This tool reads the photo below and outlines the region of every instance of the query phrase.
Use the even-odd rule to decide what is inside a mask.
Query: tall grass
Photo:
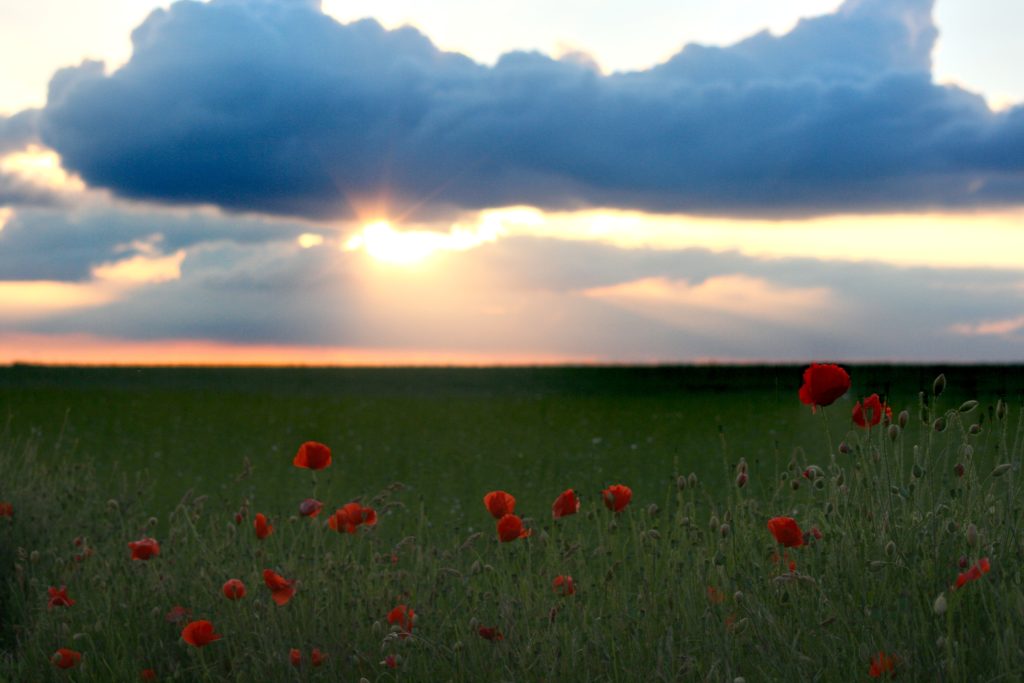
[[[667,467],[661,495],[636,496],[622,513],[612,513],[594,496],[584,497],[580,513],[554,521],[542,508],[524,520],[533,536],[501,544],[480,495],[461,504],[462,523],[436,520],[417,496],[398,482],[375,492],[348,480],[344,499],[326,500],[323,514],[300,519],[297,505],[270,509],[188,490],[167,515],[147,508],[155,482],[132,472],[98,477],[88,462],[61,463],[37,455],[34,441],[8,440],[0,450],[0,500],[13,503],[14,516],[0,519],[0,566],[3,570],[0,681],[132,681],[149,667],[163,680],[200,681],[692,681],[868,681],[871,661],[883,651],[901,680],[1018,680],[1024,677],[1021,469],[1024,412],[1001,403],[992,410],[928,395],[907,422],[828,435],[825,425],[780,470],[769,464],[740,463],[744,444],[725,443],[694,472]],[[354,498],[378,512],[377,525],[339,534],[325,525],[326,513]],[[782,549],[765,527],[769,517],[792,516],[807,534],[803,547]],[[208,618],[223,638],[203,648],[190,647],[179,637],[184,624]],[[273,603],[261,575],[267,567],[298,583],[296,595],[283,607]],[[301,481],[308,497],[318,495],[317,475],[291,467],[288,453],[272,476]],[[155,535],[162,552],[148,561],[129,560],[128,541]],[[387,622],[387,614],[400,603],[416,611],[411,636]],[[82,652],[82,663],[64,672],[49,661],[61,646]],[[985,557],[992,570],[953,591],[957,576]],[[564,487],[539,478],[526,493],[553,501]],[[220,588],[230,577],[242,580],[249,591],[240,601],[227,601]],[[47,609],[47,588],[63,585],[75,605]],[[257,540],[252,521],[256,511],[269,515],[275,531]],[[551,586],[557,575],[572,575],[576,593],[565,596]],[[745,466],[746,485],[707,486],[706,480],[733,481]],[[178,604],[191,611],[183,621],[170,623],[167,613]],[[312,667],[308,655],[315,646],[329,656],[321,667]],[[481,638],[479,627],[496,627],[502,640]],[[605,482],[631,484],[626,468]],[[299,669],[288,662],[291,647],[303,653]]]

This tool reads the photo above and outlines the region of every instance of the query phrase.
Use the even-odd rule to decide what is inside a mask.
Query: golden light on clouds
[[[321,235],[316,233],[302,233],[297,239],[297,243],[301,248],[306,249],[312,248],[323,244],[325,238]]]
[[[364,225],[361,230],[346,241],[342,247],[347,251],[363,251],[377,261],[387,264],[401,266],[412,266],[423,262],[435,253],[465,251],[495,240],[500,236],[500,229],[483,221],[473,229],[454,224],[448,232],[419,229],[399,230],[383,219]]]
[[[138,254],[129,258],[99,265],[92,269],[92,276],[98,280],[113,283],[132,284],[140,284],[166,282],[176,280],[181,277],[181,265],[186,255],[183,249],[169,255],[162,255]]]
[[[118,289],[106,283],[87,282],[83,283],[51,281],[0,281],[0,321],[9,322],[13,321],[17,322],[41,319],[53,314],[75,309],[98,306],[111,302],[118,297]]]
[[[24,150],[8,154],[0,158],[0,172],[16,176],[33,184],[54,189],[79,192],[85,190],[85,185],[78,176],[68,175],[61,166],[60,158],[55,151],[36,145],[30,145]]]

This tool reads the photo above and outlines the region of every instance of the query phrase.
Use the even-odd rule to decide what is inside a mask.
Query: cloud
[[[779,216],[1016,204],[1024,201],[1024,107],[993,113],[978,95],[932,82],[930,57],[936,37],[931,0],[849,0],[833,14],[804,20],[784,36],[761,33],[728,47],[687,46],[667,62],[645,71],[602,75],[578,59],[555,60],[537,53],[508,52],[491,68],[439,49],[412,27],[387,32],[370,19],[343,26],[320,12],[318,3],[281,0],[212,0],[206,4],[184,1],[154,12],[133,34],[134,54],[129,62],[109,75],[94,61],[55,74],[40,125],[42,137],[87,182],[127,197],[319,218],[347,217],[367,197],[389,196],[392,214],[527,204],[550,209],[603,206],[704,214]]]
[[[28,109],[8,117],[0,115],[0,157],[9,152],[20,150],[33,143],[38,142],[37,125],[40,111],[36,109]]]

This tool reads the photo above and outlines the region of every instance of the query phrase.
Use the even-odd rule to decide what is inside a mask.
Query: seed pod
[[[1012,464],[1008,463],[1004,463],[995,467],[991,473],[993,477],[999,477],[1003,475],[1008,472],[1012,468]]]
[[[945,430],[946,426],[946,420],[942,417],[937,417],[932,424],[932,428],[937,432],[941,432]]]
[[[895,441],[899,437],[900,433],[900,427],[895,424],[891,424],[888,428],[888,435],[891,441]]]
[[[937,397],[941,396],[946,386],[946,378],[944,374],[940,373],[933,382],[933,395]]]
[[[947,610],[947,601],[945,597],[944,593],[940,593],[933,603],[933,610],[936,615],[940,616],[944,615]]]
[[[974,410],[980,403],[976,400],[971,399],[962,403],[958,410],[960,413],[965,414],[970,412]]]
[[[897,422],[900,428],[903,429],[905,428],[909,421],[909,412],[906,410],[904,410],[899,413]]]

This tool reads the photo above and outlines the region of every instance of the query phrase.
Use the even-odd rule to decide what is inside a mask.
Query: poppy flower
[[[288,580],[270,569],[265,569],[263,575],[265,583],[271,591],[273,601],[277,604],[281,606],[285,605],[293,596],[295,592],[294,581]]]
[[[812,409],[830,405],[850,389],[850,379],[848,373],[840,366],[833,364],[821,364],[813,363],[803,372],[803,383],[799,390],[799,397],[801,402],[812,406]]]
[[[59,668],[64,669],[69,669],[75,666],[81,661],[82,657],[81,653],[67,648],[59,648],[51,657],[52,663]]]
[[[261,513],[256,513],[254,520],[254,525],[256,536],[259,540],[263,540],[273,532],[273,526],[269,524],[265,515]]]
[[[306,517],[316,517],[320,512],[323,506],[321,502],[312,498],[307,498],[300,503],[299,510],[301,516]]]
[[[385,657],[385,659],[380,663],[391,669],[396,669],[398,665],[398,661],[396,655],[390,654]]]
[[[624,485],[617,484],[608,487],[602,491],[602,498],[604,503],[607,508],[615,512],[620,512],[631,502],[632,492],[630,488]]]
[[[8,517],[13,518],[13,504],[9,502],[0,502],[0,517]]]
[[[313,441],[307,441],[300,446],[293,460],[293,465],[297,467],[315,470],[323,469],[331,464],[331,451],[329,447],[321,443]]]
[[[895,669],[896,661],[895,657],[888,655],[882,650],[876,656],[871,659],[868,675],[873,678],[878,678],[887,673],[894,673]]]
[[[176,624],[182,621],[191,614],[191,610],[179,605],[176,605],[171,608],[165,616],[165,621]]]
[[[327,655],[321,652],[320,648],[312,648],[310,657],[312,666],[317,667],[321,666],[326,659]]]
[[[574,581],[570,575],[557,575],[552,582],[552,589],[563,596],[568,596],[575,593]]]
[[[340,532],[344,530],[352,534],[356,533],[358,526],[364,524],[368,526],[376,525],[377,519],[375,509],[363,507],[358,502],[350,502],[334,512],[328,520],[328,525],[334,530]]]
[[[511,514],[506,514],[496,523],[498,536],[501,542],[510,542],[520,538],[528,537],[532,534],[532,530],[523,528],[521,519],[517,515]]]
[[[151,668],[147,668],[140,672],[140,679],[144,681],[153,681],[157,680],[157,674],[155,670]]]
[[[952,589],[955,590],[960,588],[968,582],[979,579],[982,575],[987,574],[990,570],[990,560],[986,557],[979,560],[965,572],[959,573],[955,583]]]
[[[393,608],[389,613],[387,617],[388,623],[392,625],[398,625],[403,632],[407,634],[412,632],[415,614],[414,609],[408,608],[405,604],[400,604]]]
[[[580,507],[580,501],[574,490],[570,488],[559,495],[552,505],[552,514],[554,519],[558,519],[562,517],[577,513]]]
[[[52,586],[48,588],[48,593],[49,597],[47,605],[48,610],[57,607],[69,607],[75,604],[75,601],[68,597],[66,586],[63,585],[58,589]]]
[[[706,590],[708,599],[712,604],[721,604],[725,599],[725,594],[713,586],[708,585]]]
[[[131,560],[147,560],[154,556],[159,555],[160,549],[159,544],[154,538],[144,538],[138,541],[129,542],[128,544],[131,551]]]
[[[513,496],[504,491],[491,491],[484,496],[483,501],[488,511],[494,518],[499,519],[508,514],[512,514],[514,511],[516,500]]]
[[[767,527],[774,537],[776,541],[786,547],[798,547],[804,544],[802,532],[794,519],[789,517],[775,517],[768,520]]]
[[[244,584],[240,579],[233,578],[226,581],[222,587],[222,591],[225,597],[230,600],[238,600],[245,596],[246,592],[246,588]]]
[[[301,653],[299,649],[295,648],[291,648],[289,655],[289,660],[292,665],[298,669],[301,665]]]
[[[859,427],[866,428],[878,425],[881,421],[884,415],[887,419],[891,419],[892,415],[892,409],[886,404],[882,403],[877,393],[870,396],[862,402],[858,401],[852,410],[852,421]]]
[[[207,620],[199,620],[191,622],[185,626],[181,633],[181,637],[187,643],[198,648],[203,647],[217,640],[221,639],[221,635],[214,632],[213,624]]]
[[[481,626],[478,630],[479,635],[483,638],[490,641],[499,641],[503,640],[503,634],[495,627],[487,627]]]

